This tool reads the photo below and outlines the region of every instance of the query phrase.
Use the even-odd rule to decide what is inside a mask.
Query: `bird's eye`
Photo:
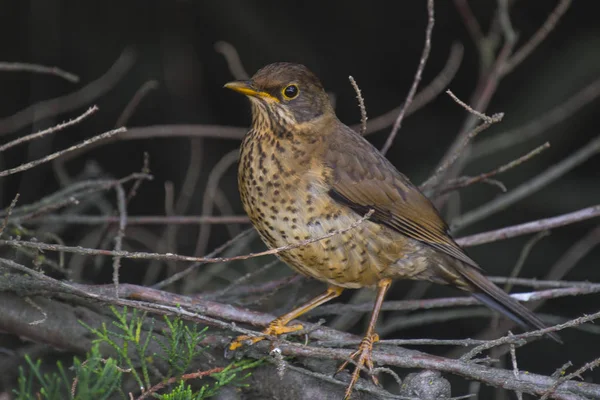
[[[294,84],[293,84],[286,86],[282,91],[283,95],[285,98],[290,100],[295,98],[298,96],[299,92],[298,86]]]

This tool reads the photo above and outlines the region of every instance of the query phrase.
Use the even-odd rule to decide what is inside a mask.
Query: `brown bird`
[[[327,291],[296,309],[273,320],[263,333],[267,335],[278,335],[303,329],[300,324],[286,325],[299,316],[340,295],[345,288],[377,287],[378,292],[367,332],[357,351],[351,355],[357,365],[346,393],[349,397],[363,365],[372,370],[371,350],[378,337],[375,326],[385,293],[394,279],[425,280],[454,286],[469,293],[486,305],[510,318],[525,328],[545,328],[544,323],[534,314],[487,279],[480,268],[450,236],[448,226],[428,199],[375,148],[361,136],[338,119],[318,78],[304,66],[290,63],[275,63],[262,68],[249,80],[226,83],[225,87],[248,96],[252,106],[252,127],[242,141],[238,181],[242,203],[253,224],[268,247],[275,248],[322,236],[346,228],[359,220],[372,210],[372,215],[354,228],[320,241],[279,253],[278,257],[300,273],[325,282],[329,285]],[[228,348],[233,351],[247,341],[254,343],[265,338],[240,336]]]

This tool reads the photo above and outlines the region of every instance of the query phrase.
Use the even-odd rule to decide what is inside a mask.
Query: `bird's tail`
[[[542,329],[548,327],[542,320],[526,307],[510,296],[473,267],[469,265],[463,264],[457,271],[472,289],[471,295],[490,308],[501,313],[515,322],[525,329]],[[557,342],[562,344],[562,341],[558,335],[553,332],[546,334]]]

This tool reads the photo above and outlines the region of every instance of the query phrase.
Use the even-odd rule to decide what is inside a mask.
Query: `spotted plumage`
[[[343,288],[378,287],[378,297],[369,329],[356,355],[358,365],[370,364],[370,347],[375,339],[374,326],[384,294],[393,279],[429,280],[436,283],[449,284],[468,292],[492,308],[503,313],[525,327],[543,328],[542,321],[482,275],[480,267],[455,242],[449,234],[447,225],[429,200],[375,148],[361,136],[339,121],[319,80],[305,67],[297,64],[277,63],[264,67],[248,81],[233,82],[225,86],[248,96],[252,106],[252,127],[242,142],[238,180],[243,206],[261,237],[271,249],[303,240],[317,238],[348,227],[373,209],[371,217],[355,228],[320,241],[278,253],[279,257],[298,272],[329,283],[328,291],[305,305],[273,321],[264,333],[277,334],[295,329],[285,325],[303,313],[338,295]],[[243,338],[239,338],[229,348],[238,348]],[[351,386],[359,376],[355,370]]]

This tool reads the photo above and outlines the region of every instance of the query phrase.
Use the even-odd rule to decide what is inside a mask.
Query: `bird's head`
[[[282,62],[268,65],[259,70],[250,80],[228,82],[225,87],[246,95],[251,99],[254,125],[263,123],[268,124],[273,128],[290,131],[305,125],[311,124],[335,115],[328,96],[324,90],[319,80],[309,69],[302,65]]]

